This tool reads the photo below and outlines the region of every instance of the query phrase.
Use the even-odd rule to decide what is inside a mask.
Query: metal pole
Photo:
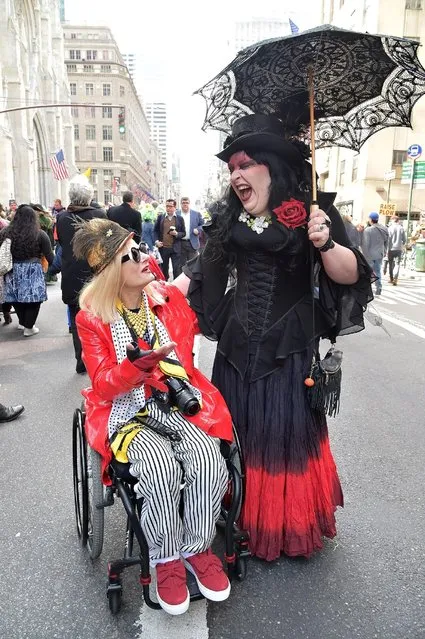
[[[386,203],[387,201],[387,205],[390,201],[390,196],[391,186],[392,180],[389,180],[388,183],[387,198]]]
[[[407,211],[407,224],[406,239],[408,239],[409,235],[409,231],[410,221],[412,202],[414,183],[416,158],[412,158],[412,167],[411,178],[409,188],[408,208]]]

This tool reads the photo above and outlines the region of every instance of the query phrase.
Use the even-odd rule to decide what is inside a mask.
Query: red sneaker
[[[156,565],[157,581],[156,591],[159,604],[169,615],[179,615],[185,613],[188,609],[190,601],[190,595],[186,583],[186,573],[185,568],[181,560],[175,560],[164,563],[160,563]]]
[[[221,561],[209,548],[207,551],[191,556],[183,560],[186,567],[195,577],[201,594],[206,598],[213,601],[223,601],[229,597],[231,586],[228,578],[224,571]]]

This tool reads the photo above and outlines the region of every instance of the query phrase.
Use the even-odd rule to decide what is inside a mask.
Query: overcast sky
[[[235,20],[247,20],[260,17],[285,19],[289,17],[303,30],[317,25],[319,0],[236,0],[190,1],[151,0],[139,3],[134,0],[65,0],[66,20],[71,23],[86,23],[109,26],[122,52],[136,53],[142,97],[148,100],[152,97],[166,101],[168,110],[169,148],[179,154],[181,161],[183,191],[194,199],[199,194],[208,170],[208,159],[216,150],[216,135],[201,132],[205,111],[204,100],[191,94],[218,73],[234,56],[234,49],[232,31]]]

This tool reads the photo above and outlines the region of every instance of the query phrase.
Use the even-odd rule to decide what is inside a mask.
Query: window
[[[93,83],[86,83],[85,88],[85,95],[88,96],[93,96],[94,94],[94,87]]]
[[[111,73],[111,65],[109,64],[102,64],[101,67],[101,72],[104,73]]]
[[[111,199],[111,193],[108,191],[104,191],[104,202],[106,206],[110,201]]]
[[[126,171],[121,170],[120,173],[120,180],[121,184],[126,184],[127,180],[127,176]]]
[[[96,147],[87,147],[87,160],[90,161],[96,161]]]
[[[86,53],[86,60],[97,60],[97,50],[87,50]]]
[[[95,169],[91,169],[90,179],[92,184],[95,185],[98,183],[98,173],[97,169],[93,168]],[[96,199],[98,198],[93,198]]]
[[[75,140],[79,140],[79,125],[77,124],[75,125],[74,126],[74,138]]]
[[[113,148],[111,147],[103,147],[103,161],[106,162],[112,162],[113,160]]]
[[[76,146],[74,150],[75,152],[75,160],[78,161],[80,160],[80,151],[78,146]]]
[[[104,169],[103,172],[103,178],[104,186],[108,186],[111,187],[112,185],[113,170],[111,169]]]
[[[69,50],[69,58],[72,60],[81,60],[81,50]]]
[[[107,83],[109,84],[103,84],[102,88],[102,92],[103,96],[111,96],[111,84]]]
[[[75,33],[71,33],[71,39],[75,39],[77,38],[77,34]]]
[[[398,150],[394,149],[393,152],[392,166],[398,166],[402,165],[404,161],[406,161],[407,157],[407,153],[406,150]]]
[[[71,114],[73,118],[78,118],[79,116],[79,111],[78,107],[71,107]]]
[[[96,115],[95,108],[96,107],[91,106],[88,106],[84,107],[84,113],[86,118],[95,118],[95,113]]]
[[[98,200],[98,191],[96,190],[95,189],[93,195],[93,199],[96,203]]]
[[[408,9],[414,10],[418,10],[422,9],[422,0],[406,0],[406,3],[405,8]]]
[[[108,60],[110,59],[109,50],[103,50],[102,53],[102,59],[104,60]]]
[[[353,182],[357,181],[358,173],[358,164],[359,156],[357,155],[353,157],[352,174],[352,182]]]
[[[102,117],[105,118],[111,119],[112,117],[112,107],[110,106],[103,106],[102,109]]]
[[[67,64],[67,72],[70,73],[76,73],[77,71],[77,65],[75,64]]]
[[[103,140],[112,140],[113,138],[113,136],[112,125],[103,125],[102,130],[102,136]]]
[[[94,68],[92,64],[84,64],[83,67],[83,71],[86,73],[92,73],[94,72]]]
[[[77,87],[76,83],[70,83],[69,85],[70,95],[73,96],[77,95]]]
[[[86,125],[86,140],[95,140],[96,138],[96,129],[95,125]]]
[[[125,87],[121,85],[120,86],[120,97],[124,97],[125,95]]]
[[[346,161],[344,160],[343,159],[340,163],[339,183],[339,186],[344,186],[345,182],[345,167]]]

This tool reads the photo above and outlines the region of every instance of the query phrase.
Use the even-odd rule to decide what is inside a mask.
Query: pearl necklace
[[[239,216],[238,220],[245,223],[250,229],[258,234],[263,233],[264,229],[268,228],[272,220],[271,215],[261,216],[253,216],[243,210]]]

